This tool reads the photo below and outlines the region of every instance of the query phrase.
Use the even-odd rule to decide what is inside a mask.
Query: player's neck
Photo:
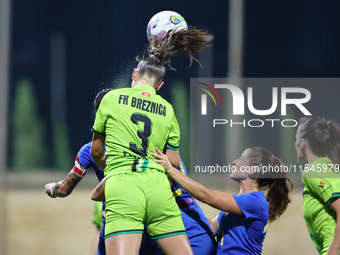
[[[251,193],[254,192],[259,191],[258,185],[257,185],[256,181],[253,180],[249,178],[246,179],[241,181],[240,182],[240,189],[239,194]]]
[[[319,156],[315,155],[309,148],[305,150],[306,159],[308,164],[312,163],[313,162],[321,156]],[[327,155],[323,155],[322,157],[328,157]]]
[[[133,88],[134,87],[141,85],[147,85],[153,88],[154,88],[153,83],[154,85],[153,81],[150,80],[146,78],[141,78],[137,80],[134,80],[134,81],[131,87]]]

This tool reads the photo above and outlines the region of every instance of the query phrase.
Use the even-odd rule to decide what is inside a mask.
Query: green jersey
[[[97,111],[94,125],[92,129],[93,133],[106,134],[106,153],[107,159],[104,174],[106,176],[123,173],[144,171],[147,169],[155,169],[164,172],[164,168],[150,159],[150,152],[155,152],[156,145],[162,151],[165,146],[173,150],[178,150],[180,139],[180,132],[177,120],[172,107],[169,103],[156,93],[155,89],[147,85],[139,85],[133,88],[126,88],[113,90],[104,96]]]
[[[303,214],[312,240],[316,248],[320,254],[326,254],[333,237],[336,224],[336,213],[329,206],[333,198],[340,197],[340,175],[337,173],[339,169],[335,169],[333,164],[329,158],[320,157],[306,167],[305,168],[302,173],[303,191]]]

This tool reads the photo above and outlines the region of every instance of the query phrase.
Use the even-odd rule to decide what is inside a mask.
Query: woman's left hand
[[[154,161],[159,164],[164,168],[166,172],[170,171],[172,168],[172,166],[166,155],[160,151],[156,146],[155,149],[158,154],[154,153],[151,152],[150,154],[157,159],[152,159],[150,160]]]

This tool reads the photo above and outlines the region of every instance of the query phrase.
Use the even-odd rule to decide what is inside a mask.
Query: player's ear
[[[134,70],[132,76],[132,80],[135,80],[137,76],[139,71],[137,70],[139,69],[134,68]]]
[[[308,145],[307,141],[303,138],[300,138],[300,141],[299,146],[301,149],[305,149],[307,147],[305,146],[309,146]]]
[[[164,81],[160,82],[156,88],[156,92],[157,91],[161,88],[164,83]]]

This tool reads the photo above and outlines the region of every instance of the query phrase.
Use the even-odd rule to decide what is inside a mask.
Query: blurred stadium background
[[[187,58],[174,58],[173,64],[178,72],[168,71],[160,94],[173,104],[181,127],[182,139],[180,150],[185,163],[189,166],[189,91],[190,77],[313,77],[340,77],[340,2],[335,0],[265,1],[224,0],[208,1],[126,1],[54,0],[50,1],[34,0],[0,0],[0,255],[84,254],[88,247],[93,229],[92,220],[93,203],[90,199],[91,190],[96,184],[96,179],[90,171],[70,197],[63,199],[50,199],[44,192],[44,183],[62,180],[71,168],[77,151],[93,137],[90,129],[93,123],[93,97],[103,88],[129,86],[133,69],[136,65],[134,58],[137,53],[141,56],[147,47],[146,26],[152,15],[162,10],[173,10],[179,12],[188,23],[207,30],[215,36],[214,45],[197,56],[204,68],[195,63],[189,70]],[[269,227],[262,254],[316,254],[302,216],[301,178],[297,174],[294,178],[295,186],[292,203],[283,217]],[[238,192],[238,186],[219,176],[193,175],[196,179],[210,188],[234,193]],[[294,136],[271,145],[269,149],[289,162],[296,163],[294,147]],[[338,108],[322,100],[319,105],[329,104],[324,117],[340,121]],[[264,139],[251,133],[247,135],[251,144],[259,144]],[[202,206],[208,217],[214,217],[218,211]],[[340,88],[332,93],[338,95]]]

